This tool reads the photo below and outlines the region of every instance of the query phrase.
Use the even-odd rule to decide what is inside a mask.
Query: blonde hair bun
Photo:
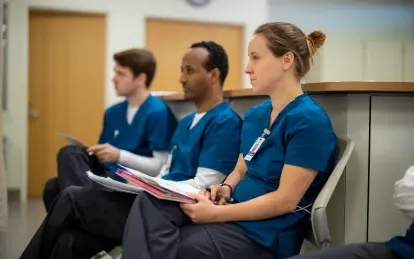
[[[326,39],[326,34],[324,31],[320,30],[316,30],[307,35],[308,38],[311,42],[315,50],[316,50],[321,47],[324,43]]]

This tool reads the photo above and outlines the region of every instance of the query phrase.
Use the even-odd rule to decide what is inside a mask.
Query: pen
[[[220,193],[217,193],[216,195],[219,199],[224,198],[226,202],[231,204],[232,203],[236,203],[236,200],[234,198],[222,196]],[[206,186],[205,190],[211,193],[211,188],[207,187]]]

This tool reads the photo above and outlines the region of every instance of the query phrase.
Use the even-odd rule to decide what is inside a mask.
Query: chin
[[[189,93],[185,93],[185,91],[183,95],[184,95],[184,100],[193,100],[193,95]]]
[[[119,97],[125,97],[128,95],[124,92],[120,91],[116,91],[116,95]]]
[[[252,88],[252,92],[255,93],[259,94],[262,93],[263,93],[263,88],[259,86],[251,84]]]

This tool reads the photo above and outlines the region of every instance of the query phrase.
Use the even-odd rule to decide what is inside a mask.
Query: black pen
[[[226,202],[230,204],[235,203],[236,203],[236,200],[234,198],[222,196],[220,193],[217,193],[216,195],[219,199],[224,198]],[[205,190],[211,193],[211,188],[207,187],[206,186]]]

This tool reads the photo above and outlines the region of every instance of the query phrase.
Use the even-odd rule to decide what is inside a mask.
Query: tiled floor
[[[26,246],[45,216],[45,210],[41,200],[29,200],[26,204],[22,204],[16,199],[11,198],[9,202],[9,217],[8,228],[6,232],[0,232],[0,259],[18,259]]]
[[[11,197],[9,200],[9,217],[8,228],[6,232],[0,232],[0,259],[18,259],[44,218],[46,214],[43,203],[40,199],[31,199],[25,204],[20,203],[18,197]],[[109,259],[112,258],[107,255],[99,259]]]

